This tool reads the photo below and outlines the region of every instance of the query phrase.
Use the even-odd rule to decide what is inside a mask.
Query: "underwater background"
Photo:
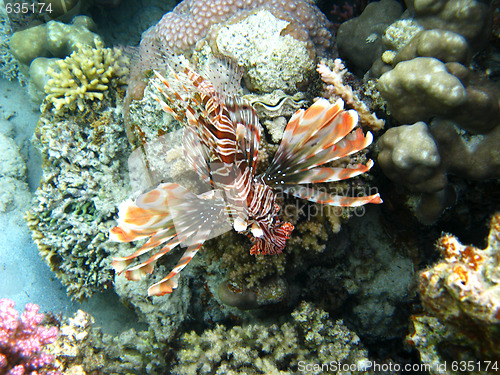
[[[308,0],[137,0],[0,0],[0,374],[498,374],[500,361],[500,11],[499,0],[378,1]],[[312,179],[331,199],[324,205],[317,196],[275,190],[277,214],[270,228],[293,228],[284,247],[254,248],[268,228],[234,222],[203,240],[199,254],[186,256],[178,248],[155,262],[155,271],[131,264],[141,274],[116,272],[144,242],[136,232],[126,233],[124,207],[135,207],[139,195],[162,184],[176,183],[197,194],[196,174],[203,166],[185,155],[180,134],[190,120],[200,123],[210,118],[210,106],[202,100],[210,83],[217,89],[212,99],[227,104],[229,118],[250,123],[243,104],[235,110],[223,99],[232,95],[251,105],[262,127],[254,173],[265,175],[282,143],[288,142],[285,128],[296,111],[342,100],[346,113],[357,113],[359,131],[346,131],[332,147],[345,148],[354,143],[353,152],[327,164],[341,174],[360,168],[339,180]],[[148,294],[166,275],[168,290]],[[350,197],[349,204],[334,205],[335,194]],[[305,143],[312,153],[318,145]]]

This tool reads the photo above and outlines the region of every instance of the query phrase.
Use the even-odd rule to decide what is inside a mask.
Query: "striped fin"
[[[250,250],[250,254],[254,255],[257,254],[262,254],[266,255],[273,254],[280,254],[283,250],[286,245],[286,240],[288,240],[291,233],[294,229],[293,225],[287,222],[281,223],[278,221],[275,226],[262,226],[261,228],[263,232],[262,236],[254,239],[254,244]]]
[[[369,146],[373,140],[373,135],[369,131],[365,135],[361,129],[359,127],[337,143],[329,148],[317,151],[315,154],[307,154],[306,150],[307,157],[301,157],[301,155],[297,155],[288,161],[288,169],[285,169],[290,173],[296,170],[302,171],[333,161],[340,159],[360,151]]]
[[[333,206],[346,207],[357,207],[370,203],[379,204],[383,202],[378,193],[373,195],[357,197],[351,196],[344,196],[334,195],[311,188],[302,186],[297,186],[295,187],[288,187],[284,189],[284,191],[294,196],[317,203]]]
[[[140,196],[133,202],[129,200],[120,206],[118,222],[118,226],[110,230],[110,239],[122,242],[129,242],[142,238],[150,237],[148,241],[131,255],[124,257],[115,257],[111,264],[118,273],[125,271],[126,278],[132,280],[138,280],[153,271],[154,265],[158,259],[180,244],[188,245],[188,249],[174,270],[161,282],[152,287],[153,291],[161,285],[160,291],[152,292],[156,296],[168,286],[172,287],[174,276],[189,262],[209,236],[218,230],[224,229],[222,224],[226,224],[226,228],[230,228],[229,220],[225,217],[224,202],[219,195],[208,192],[199,196],[191,193],[181,186],[173,183],[166,183]],[[165,245],[146,260],[136,265],[131,264],[141,256],[163,244]]]
[[[234,96],[232,97],[228,97],[225,103],[229,113],[231,121],[236,125],[236,139],[239,146],[239,149],[242,153],[240,160],[245,160],[250,168],[252,176],[255,174],[258,153],[262,129],[256,112],[249,102],[239,97]]]
[[[179,274],[187,265],[197,253],[203,244],[208,238],[212,228],[198,231],[191,245],[187,249],[177,264],[168,275],[159,282],[152,285],[148,288],[148,296],[161,296],[172,292],[177,287],[177,283],[179,276]]]
[[[353,130],[357,123],[357,113],[354,111],[343,111],[344,102],[340,99],[333,104],[322,98],[313,103],[307,110],[299,110],[292,117],[287,125],[282,141],[271,165],[269,171],[274,172],[273,167],[279,167],[285,164],[290,164],[292,158],[299,160],[305,156],[314,154],[318,150],[326,149],[331,147]]]
[[[352,110],[347,111],[343,110],[343,102],[340,98],[333,105],[325,99],[320,99],[306,110],[299,110],[291,119],[288,124],[281,144],[270,166],[263,176],[265,182],[273,186],[282,186],[299,184],[337,181],[353,177],[368,171],[374,165],[371,161],[366,165],[349,168],[336,168],[320,167],[326,163],[336,160],[362,150],[372,143],[373,137],[369,131],[366,136],[360,128],[353,130],[357,126],[358,117],[356,112]]]
[[[374,164],[372,160],[369,160],[366,165],[360,164],[354,167],[344,168],[326,167],[322,167],[298,172],[294,174],[287,174],[279,179],[286,184],[296,184],[319,183],[339,181],[355,177],[366,172],[371,169]]]
[[[208,151],[205,146],[201,143],[191,127],[186,127],[184,133],[183,144],[184,142],[184,154],[189,163],[193,166],[196,172],[201,179],[209,185],[211,181],[209,163],[210,157],[209,159]]]

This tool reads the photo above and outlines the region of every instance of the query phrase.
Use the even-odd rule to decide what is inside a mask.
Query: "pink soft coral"
[[[25,310],[19,318],[19,313],[14,309],[15,304],[12,300],[6,299],[0,299],[0,373],[8,375],[39,374],[48,374],[52,375],[59,374],[59,372],[51,370],[54,357],[42,351],[44,345],[54,342],[59,330],[55,327],[47,328],[41,324],[45,314],[38,314],[39,306],[35,304],[30,303],[26,305]]]

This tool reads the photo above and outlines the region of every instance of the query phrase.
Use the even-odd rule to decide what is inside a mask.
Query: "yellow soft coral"
[[[102,100],[113,78],[120,80],[128,73],[121,50],[117,48],[103,48],[102,42],[96,38],[95,41],[95,48],[84,45],[78,45],[78,51],[74,52],[69,56],[56,62],[58,69],[49,68],[47,74],[51,77],[46,84],[44,89],[47,94],[46,99],[47,106],[52,106],[55,113],[59,114],[67,110],[73,110],[77,108],[80,112],[85,110],[85,101],[90,100]]]

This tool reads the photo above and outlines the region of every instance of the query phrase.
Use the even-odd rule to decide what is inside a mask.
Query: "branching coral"
[[[328,314],[308,303],[302,303],[300,307],[292,313],[292,320],[279,326],[276,324],[269,326],[261,324],[238,326],[228,329],[220,324],[214,330],[206,330],[201,336],[193,332],[185,334],[182,338],[182,349],[177,353],[179,362],[172,372],[179,375],[220,374],[258,374],[277,375],[294,374],[305,369],[298,366],[312,365],[307,370],[307,374],[320,374],[337,371],[327,367],[332,362],[355,364],[361,370],[352,372],[354,374],[364,373],[363,366],[368,361],[366,352],[359,343],[359,338],[345,327],[342,321],[332,322]],[[313,368],[312,364],[318,365]]]
[[[55,341],[59,330],[55,327],[47,328],[41,324],[44,318],[44,314],[38,314],[39,306],[34,304],[27,304],[20,318],[18,313],[14,308],[14,302],[7,299],[0,299],[0,373],[10,375],[21,375],[26,373],[35,374],[57,375],[60,372],[55,371],[52,363],[54,358],[45,352],[44,347],[49,344]]]
[[[385,123],[383,120],[377,118],[375,114],[371,113],[365,103],[363,103],[353,91],[351,86],[344,84],[344,77],[347,72],[347,70],[340,59],[336,59],[334,62],[333,70],[323,63],[319,63],[317,70],[320,74],[324,82],[328,85],[326,88],[326,96],[335,98],[340,96],[347,105],[353,108],[358,112],[360,124],[365,125],[374,130],[379,130],[383,128]]]
[[[158,343],[155,339],[152,331],[138,331],[131,329],[123,332],[116,337],[102,332],[100,327],[95,325],[93,317],[80,309],[74,316],[64,320],[60,325],[59,329],[60,333],[58,339],[47,349],[55,358],[55,363],[64,375],[107,374],[160,374],[165,368],[164,355],[160,350],[165,350],[164,345]]]
[[[128,72],[120,49],[103,48],[103,43],[98,39],[94,39],[95,48],[80,44],[76,45],[79,49],[63,60],[56,61],[57,71],[49,67],[47,74],[51,77],[45,86],[46,98],[48,105],[53,107],[55,113],[59,114],[65,111],[78,109],[81,113],[85,109],[86,101],[102,100],[110,86],[112,80],[116,78],[115,85],[125,82],[121,81]]]

